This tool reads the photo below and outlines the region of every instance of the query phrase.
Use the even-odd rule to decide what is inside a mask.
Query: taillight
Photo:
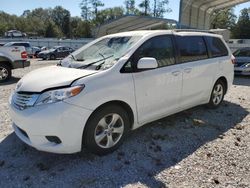
[[[23,59],[27,59],[28,57],[27,52],[25,51],[21,53],[21,58]]]
[[[234,56],[232,54],[231,56],[231,60],[232,64],[236,64],[236,60]]]

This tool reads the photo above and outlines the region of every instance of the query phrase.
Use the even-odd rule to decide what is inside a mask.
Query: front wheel
[[[91,152],[100,155],[104,155],[114,151],[121,145],[128,132],[130,123],[129,118],[127,113],[124,109],[119,106],[115,105],[111,105],[102,108],[98,110],[91,116],[86,125],[83,136],[83,145]]]
[[[208,107],[213,108],[217,108],[222,102],[224,98],[225,92],[225,85],[223,81],[219,80],[215,83],[215,85],[214,86],[211,94],[209,104],[208,102]]]
[[[5,64],[0,64],[0,83],[7,81],[11,78],[12,71],[11,73],[11,67],[9,65]]]

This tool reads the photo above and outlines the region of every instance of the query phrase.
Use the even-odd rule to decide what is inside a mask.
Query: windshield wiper
[[[82,66],[77,67],[77,69],[79,69],[83,68],[84,69],[90,66],[99,62],[104,61],[104,62],[99,65],[106,63],[105,62],[105,60],[110,58],[114,56],[114,55],[109,56],[105,58],[103,55],[102,55],[104,58],[94,62],[87,64],[86,64]]]

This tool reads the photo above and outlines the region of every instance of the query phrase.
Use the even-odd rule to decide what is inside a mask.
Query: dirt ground
[[[16,83],[23,75],[35,69],[46,66],[53,65],[58,61],[42,61],[32,60],[30,67],[13,71],[13,78],[7,83],[0,85],[0,187],[193,187],[228,187],[239,187],[246,188],[250,186],[250,77],[236,77],[233,85],[226,96],[224,102],[218,109],[212,110],[202,106],[191,109],[146,125],[132,132],[129,137],[117,151],[104,157],[95,156],[85,151],[81,154],[63,155],[52,154],[38,151],[28,146],[18,139],[13,131],[8,108],[8,98]]]

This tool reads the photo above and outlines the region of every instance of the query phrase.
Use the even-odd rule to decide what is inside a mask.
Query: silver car
[[[234,71],[235,75],[250,75],[250,47],[245,47],[247,48],[241,48],[235,51],[233,54],[235,57],[235,62]]]

